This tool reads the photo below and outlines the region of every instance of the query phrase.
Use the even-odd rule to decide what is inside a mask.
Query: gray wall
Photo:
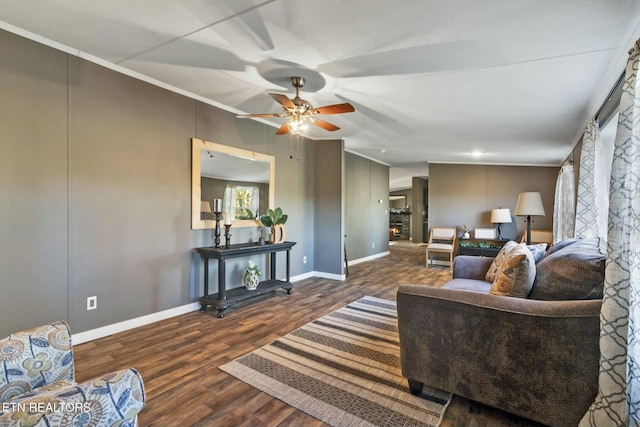
[[[355,260],[388,251],[389,207],[389,167],[354,154],[345,152],[345,227],[347,254],[348,260]]]
[[[75,333],[178,306],[194,300],[189,285],[190,248],[194,246],[189,224],[190,210],[190,166],[189,137],[194,131],[194,101],[187,98],[119,74],[75,57],[68,56],[69,72],[69,100],[58,107],[69,106],[69,172],[68,176],[69,234],[68,318]],[[99,309],[86,311],[86,297],[96,295]]]
[[[537,191],[541,193],[546,216],[533,218],[532,229],[552,229],[555,186],[559,167],[549,167],[491,166],[439,164],[429,163],[429,227],[438,226],[457,226],[461,235],[463,224],[470,225],[472,229],[479,227],[495,227],[490,222],[490,210],[499,207],[511,209],[513,223],[502,225],[502,233],[506,238],[513,239],[520,238],[526,227],[523,217],[513,217],[519,192]]]
[[[412,191],[413,195],[412,198],[414,202],[412,210],[412,241],[415,243],[419,243],[428,241],[428,236],[424,237],[424,224],[427,214],[425,206],[426,204],[424,198],[424,191],[428,186],[428,180],[420,177],[412,177]]]
[[[190,197],[191,137],[195,137],[276,156],[275,201],[289,216],[286,239],[298,242],[291,254],[293,276],[319,269],[314,263],[314,193],[311,142],[300,138],[299,160],[289,158],[289,137],[275,137],[275,129],[253,121],[238,121],[233,114],[126,76],[0,30],[0,118],[0,242],[0,262],[3,296],[0,300],[0,335],[61,319],[68,320],[76,333],[195,302],[202,293],[202,267],[192,248],[212,244],[212,230],[190,230]],[[232,231],[234,243],[257,239],[259,229],[236,229]],[[322,249],[341,256],[341,243],[326,242]],[[98,309],[86,311],[86,297],[98,296]],[[278,260],[279,277],[284,274],[284,256]]]
[[[0,176],[0,263],[2,296],[0,300],[0,336],[27,326],[34,326],[59,318],[67,319],[69,239],[68,228],[68,183],[67,176],[69,164],[67,132],[67,58],[53,50],[0,31],[0,51],[2,58],[0,65]]]
[[[337,275],[343,274],[343,254],[342,250],[344,230],[343,223],[344,161],[344,142],[340,140],[323,141],[313,145],[314,199],[314,212],[315,220],[313,224],[315,238],[314,242],[315,264],[316,270]]]

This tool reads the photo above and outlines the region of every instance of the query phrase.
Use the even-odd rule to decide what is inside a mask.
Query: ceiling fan
[[[290,79],[292,84],[296,91],[294,98],[290,99],[285,94],[268,93],[275,101],[282,105],[284,111],[281,113],[274,113],[239,115],[235,117],[242,118],[260,117],[264,118],[269,117],[281,117],[289,119],[277,130],[276,135],[281,135],[289,133],[298,134],[306,129],[310,123],[329,131],[335,131],[341,129],[337,126],[324,120],[317,118],[318,115],[335,114],[341,114],[355,111],[354,107],[348,103],[335,104],[316,108],[313,107],[311,103],[299,97],[299,89],[304,86],[305,80],[301,77],[295,76]]]

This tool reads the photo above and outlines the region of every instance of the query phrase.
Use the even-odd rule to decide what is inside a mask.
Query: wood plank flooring
[[[294,283],[293,293],[289,296],[283,291],[236,306],[221,320],[212,312],[202,313],[197,311],[120,333],[74,347],[77,380],[84,381],[117,369],[135,367],[142,374],[147,394],[147,403],[139,416],[139,426],[178,427],[201,426],[321,426],[325,424],[265,394],[219,370],[218,366],[269,343],[303,325],[366,295],[394,300],[397,287],[401,282],[439,286],[450,278],[449,268],[438,266],[425,268],[425,252],[419,245],[401,244],[390,247],[390,255],[376,260],[350,266],[347,281],[339,281],[315,278]],[[455,396],[442,422],[442,427],[465,426],[473,427],[506,426],[534,427],[538,424]]]

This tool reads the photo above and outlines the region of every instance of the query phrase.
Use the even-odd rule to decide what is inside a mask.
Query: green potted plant
[[[247,289],[251,290],[255,290],[259,283],[259,278],[263,274],[260,268],[254,262],[250,260],[247,267],[245,269],[245,273],[243,279],[244,284]]]
[[[263,226],[270,227],[273,241],[273,243],[279,243],[285,241],[285,236],[284,225],[288,219],[288,215],[282,213],[282,209],[279,207],[274,210],[270,209],[267,209],[266,213],[260,216],[260,220]]]

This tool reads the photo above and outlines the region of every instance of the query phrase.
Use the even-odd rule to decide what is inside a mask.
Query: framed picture
[[[475,231],[475,239],[496,239],[496,229],[494,228],[476,228]]]

